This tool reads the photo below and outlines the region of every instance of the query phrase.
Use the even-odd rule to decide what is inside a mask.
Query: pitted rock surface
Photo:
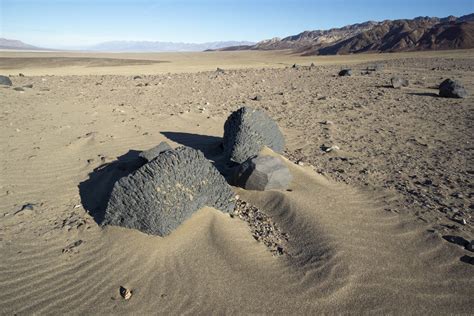
[[[180,147],[174,150],[165,151],[130,175],[121,179],[115,184],[110,197],[102,225],[114,225],[136,229],[149,234],[164,236],[170,233],[195,212],[204,206],[209,206],[228,213],[233,211],[235,204],[234,193],[223,177],[217,170],[204,156],[201,152],[188,147]]]
[[[262,111],[254,109],[250,107],[242,107],[230,115],[226,121],[224,127],[224,136],[223,141],[224,153],[228,159],[238,163],[242,163],[251,157],[258,155],[262,148],[266,146],[278,153],[282,153],[285,146],[284,138],[276,122],[271,119],[267,114]]]
[[[292,175],[286,165],[281,160],[276,157],[268,156],[258,156],[249,159],[239,166],[234,176],[234,183],[239,186],[248,190],[257,190],[261,191],[273,189],[287,189],[292,179]]]
[[[163,141],[161,143],[154,147],[148,150],[144,151],[139,154],[139,156],[148,162],[152,161],[154,159],[160,154],[168,150],[172,150],[172,148],[167,142]]]

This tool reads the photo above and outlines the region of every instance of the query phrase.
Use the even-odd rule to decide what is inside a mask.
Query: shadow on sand
[[[429,92],[412,92],[407,94],[410,94],[408,95],[421,96],[427,96],[439,98],[440,96],[438,94]]]
[[[142,166],[146,162],[138,156],[141,151],[129,150],[127,153],[121,156],[115,161],[108,163],[106,163],[96,168],[89,174],[89,178],[83,182],[80,183],[78,187],[82,205],[85,208],[98,224],[101,224],[104,218],[106,208],[114,185],[119,179],[128,175]]]

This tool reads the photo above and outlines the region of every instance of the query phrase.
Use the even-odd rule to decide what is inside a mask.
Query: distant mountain
[[[98,44],[88,48],[89,50],[115,52],[175,52],[196,51],[215,50],[230,46],[252,45],[256,43],[253,42],[239,41],[232,41],[210,42],[197,44],[195,43],[180,43],[170,42],[148,41],[111,41]]]
[[[420,17],[412,19],[392,20],[387,20],[380,22],[371,21],[328,30],[307,31],[281,39],[277,38],[261,41],[254,45],[227,47],[218,50],[224,51],[235,50],[268,50],[291,49],[304,55],[324,55],[347,54],[367,52],[393,52],[438,49],[451,49],[474,48],[474,13],[457,18],[453,16],[444,18],[428,17]]]
[[[41,50],[43,49],[32,45],[30,45],[18,40],[14,40],[10,39],[0,38],[0,49],[4,49],[21,50]]]

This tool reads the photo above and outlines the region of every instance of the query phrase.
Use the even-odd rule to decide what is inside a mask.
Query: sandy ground
[[[0,284],[2,288],[0,314],[226,314],[321,314],[374,313],[381,314],[471,314],[474,288],[473,253],[465,248],[465,242],[474,239],[472,211],[472,128],[473,96],[463,100],[439,98],[435,87],[445,78],[460,79],[469,91],[474,92],[474,50],[449,52],[300,58],[287,53],[265,52],[182,54],[114,54],[0,53],[0,74],[12,74],[13,87],[0,88],[0,169]],[[116,227],[101,229],[89,214],[89,201],[102,199],[92,180],[100,177],[100,167],[135,151],[147,149],[166,139],[172,146],[187,145],[204,151],[209,159],[216,160],[226,116],[243,104],[263,109],[279,123],[288,142],[284,158],[294,177],[289,191],[254,192],[235,188],[236,193],[265,212],[288,237],[285,255],[276,256],[253,237],[248,223],[210,208],[202,209],[166,238],[145,235],[139,232]],[[387,87],[393,74],[409,79],[411,87],[399,90]],[[351,78],[334,76],[342,66],[350,65],[355,73]],[[119,295],[120,285],[133,290],[133,297],[126,302]],[[365,75],[362,70],[376,61],[385,69]],[[295,63],[308,65],[313,61],[317,67],[286,67]],[[327,153],[322,149],[336,144],[341,149]],[[19,92],[12,88],[33,84]],[[224,73],[214,72],[216,66],[225,69]],[[261,101],[250,100],[260,94]]]
[[[361,54],[349,56],[316,56],[305,57],[294,54],[290,51],[253,51],[231,52],[198,52],[166,53],[109,53],[53,52],[24,52],[0,51],[0,73],[17,75],[19,72],[30,75],[123,75],[181,73],[191,73],[216,70],[217,67],[228,69],[280,68],[291,66],[295,63],[309,65],[313,62],[317,65],[338,65],[342,66],[367,62],[374,62],[378,61],[404,59],[412,57],[431,58],[435,57],[454,58],[472,57],[472,50],[460,50],[456,51],[446,51],[384,54]],[[14,62],[9,58],[15,58]]]

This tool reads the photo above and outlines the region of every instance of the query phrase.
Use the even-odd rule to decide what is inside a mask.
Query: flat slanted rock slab
[[[261,191],[273,189],[287,189],[292,179],[292,176],[287,166],[279,158],[271,156],[258,156],[249,159],[239,166],[235,175],[234,176],[234,181],[236,185],[248,190],[257,190]]]
[[[164,141],[162,142],[156,146],[148,150],[144,151],[139,154],[139,156],[148,162],[152,161],[154,159],[160,154],[165,151],[172,150],[172,147],[166,142]]]
[[[130,175],[121,179],[114,185],[102,225],[114,225],[136,229],[148,234],[164,236],[170,233],[195,212],[204,206],[210,206],[227,213],[233,211],[235,204],[234,193],[223,177],[217,170],[204,156],[201,152],[188,147],[180,147],[174,150],[165,151]]]
[[[450,79],[445,79],[439,86],[439,95],[443,97],[454,98],[466,98],[468,95],[467,91],[464,87],[459,81]]]
[[[270,148],[275,152],[282,153],[285,146],[284,138],[276,122],[271,119],[267,114],[262,111],[254,109],[250,107],[242,107],[230,115],[226,121],[224,127],[224,136],[223,141],[224,153],[228,159],[241,164],[249,158],[257,155],[265,145]]]

